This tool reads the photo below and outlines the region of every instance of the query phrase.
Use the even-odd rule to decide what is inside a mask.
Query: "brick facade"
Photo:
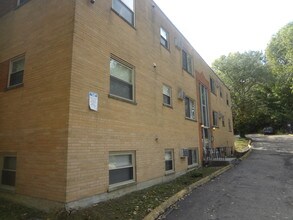
[[[222,89],[223,97],[209,93],[210,107],[210,119],[213,110],[220,112],[225,116],[226,126],[220,125],[212,134],[214,138],[212,145],[216,147],[233,147],[233,132],[228,131],[228,119],[232,120],[231,108],[226,103],[226,94],[230,93],[226,87],[177,29],[151,0],[135,1],[135,27],[131,26],[113,10],[111,1],[107,0],[96,1],[95,5],[86,0],[77,0],[73,1],[61,0],[42,1],[32,0],[22,6],[7,13],[0,17],[0,32],[6,35],[0,35],[0,84],[2,88],[7,81],[7,61],[20,54],[25,54],[24,78],[22,87],[10,89],[0,89],[0,156],[13,152],[17,157],[17,166],[15,192],[22,195],[80,206],[78,202],[90,198],[86,203],[99,201],[174,178],[188,170],[187,158],[180,158],[180,149],[185,148],[197,149],[199,154],[199,165],[202,158],[201,123],[199,95],[199,83],[204,84],[209,90],[209,78],[213,77]],[[112,98],[110,94],[110,60],[112,56],[134,67],[134,103]],[[109,156],[110,152],[133,152],[135,156],[134,183],[129,186],[119,187],[115,190],[109,188]],[[177,98],[180,89],[196,103],[196,120],[186,120],[184,100]],[[165,149],[172,149],[174,153],[174,173],[166,176],[165,167]],[[192,58],[192,75],[182,69],[182,47]],[[162,84],[172,87],[171,107],[163,106]],[[96,92],[99,97],[98,111],[91,111],[88,106],[88,92]],[[160,44],[160,27],[168,32],[169,49]],[[180,47],[175,45],[176,40],[180,40]]]

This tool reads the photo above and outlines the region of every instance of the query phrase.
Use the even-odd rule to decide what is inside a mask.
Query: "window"
[[[110,94],[116,96],[129,100],[134,100],[134,94],[133,96],[134,90],[133,83],[134,73],[133,68],[125,65],[111,58],[110,63]]]
[[[226,102],[229,107],[229,97],[227,93],[226,95]]]
[[[213,111],[213,125],[214,127],[218,127],[218,112]]]
[[[183,69],[188,72],[188,73],[192,75],[192,57],[183,50],[182,51],[182,59]]]
[[[133,26],[134,26],[134,0],[112,0],[112,9],[120,16],[130,24]]]
[[[168,32],[167,32],[162,28],[160,28],[160,39],[161,45],[162,45],[166,48],[168,49],[169,48],[169,44],[168,39],[169,37],[168,34],[169,36]]]
[[[232,130],[231,121],[232,120],[228,119],[228,124],[229,130],[231,133]]]
[[[222,126],[225,127],[225,118],[226,117],[222,116]]]
[[[216,90],[215,83],[214,79],[210,78],[210,84],[211,92],[215,94],[216,94]]]
[[[220,93],[220,97],[223,98],[222,87],[219,87]]]
[[[4,185],[11,186],[15,186],[16,174],[16,157],[12,156],[6,156],[1,158],[3,160],[2,163],[2,167],[1,184]]]
[[[193,166],[197,164],[198,162],[197,152],[196,149],[189,149],[188,152],[188,166]]]
[[[163,86],[163,104],[169,106],[171,106],[171,87],[164,85]]]
[[[11,87],[19,85],[23,83],[24,65],[25,61],[24,56],[22,56],[11,60],[10,63],[9,78],[8,83],[8,87]]]
[[[189,97],[185,97],[185,117],[190,119],[195,120],[195,104],[194,100],[190,99]]]
[[[112,185],[121,185],[136,181],[135,180],[134,175],[134,153],[130,153],[126,152],[124,153],[110,153],[109,158],[109,184]]]
[[[167,172],[174,171],[174,157],[173,150],[165,150],[165,171]]]

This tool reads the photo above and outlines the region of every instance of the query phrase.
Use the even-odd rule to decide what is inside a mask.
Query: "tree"
[[[273,36],[266,50],[267,63],[272,72],[274,76],[274,83],[271,87],[271,100],[269,107],[274,109],[274,120],[277,127],[281,127],[290,122],[291,124],[293,121],[293,115],[292,111],[293,107],[293,21],[282,28],[280,30],[275,36]]]
[[[246,133],[260,127],[268,121],[269,110],[265,102],[267,94],[267,90],[266,83],[272,80],[272,76],[268,70],[263,53],[255,51],[250,51],[243,53],[231,53],[227,56],[221,56],[219,59],[215,60],[212,66],[215,71],[227,85],[230,89],[232,101],[232,108],[235,130],[239,132],[241,137],[244,137]]]

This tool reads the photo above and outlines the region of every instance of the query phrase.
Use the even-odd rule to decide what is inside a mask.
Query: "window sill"
[[[113,99],[128,103],[135,105],[137,105],[137,103],[133,100],[126,99],[115,95],[109,94],[108,97]]]
[[[22,83],[20,84],[19,84],[7,87],[5,90],[6,91],[7,91],[19,88],[24,86],[24,84]]]
[[[169,52],[171,52],[169,47],[167,47],[161,43],[161,46],[167,50]]]
[[[117,190],[127,187],[131,186],[136,185],[136,182],[133,180],[128,181],[124,182],[111,185],[109,185],[108,192],[116,191]]]
[[[170,175],[175,174],[175,171],[173,170],[169,170],[171,171],[165,171],[165,176],[169,176]]]
[[[173,109],[173,106],[168,104],[163,103],[163,106]]]
[[[186,117],[185,116],[185,120],[196,122],[198,121],[195,119],[190,118]]]

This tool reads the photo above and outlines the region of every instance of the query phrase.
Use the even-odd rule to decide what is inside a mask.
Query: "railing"
[[[232,152],[232,148],[230,147],[220,147],[218,148],[204,148],[203,154],[204,158],[203,157],[204,161],[220,160],[224,160],[229,156],[231,156]]]

